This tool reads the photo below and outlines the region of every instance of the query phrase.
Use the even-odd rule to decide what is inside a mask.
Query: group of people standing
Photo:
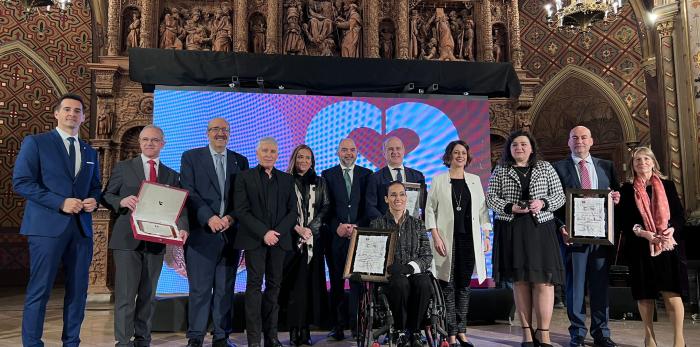
[[[610,162],[589,156],[593,140],[589,130],[579,126],[570,131],[571,156],[553,165],[537,159],[537,146],[531,134],[517,130],[508,139],[501,162],[493,171],[486,194],[478,176],[466,172],[472,157],[468,144],[461,140],[449,142],[441,159],[448,171],[435,176],[423,202],[425,222],[407,212],[405,182],[426,184],[422,172],[404,166],[405,147],[398,137],[388,138],[382,146],[387,165],[375,173],[356,164],[357,148],[352,139],[342,139],[337,148],[339,163],[318,175],[312,149],[304,144],[295,147],[285,173],[275,167],[279,153],[275,138],[260,138],[256,150],[258,165],[251,169],[246,157],[227,148],[232,128],[224,118],[212,118],[207,126],[208,145],[182,154],[180,175],[160,162],[159,154],[166,142],[164,132],[154,124],[144,127],[139,136],[141,155],[116,164],[102,193],[96,151],[77,136],[84,118],[82,98],[69,94],[62,97],[53,112],[59,124],[55,130],[24,139],[13,172],[14,190],[28,200],[21,231],[29,239],[31,266],[22,326],[23,345],[40,347],[45,310],[59,264],[63,263],[66,280],[63,344],[77,347],[85,306],[89,267],[92,257],[92,213],[99,202],[112,211],[115,220],[109,245],[114,254],[115,274],[114,334],[119,346],[150,346],[154,297],[164,255],[164,245],[134,239],[129,221],[138,201],[138,190],[142,180],[181,187],[189,192],[186,209],[177,222],[184,245],[189,288],[187,346],[202,347],[211,316],[212,346],[234,346],[229,337],[232,331],[233,287],[242,250],[247,268],[245,311],[247,342],[251,346],[281,347],[276,328],[281,305],[286,306],[291,345],[311,344],[309,325],[325,304],[324,259],[330,273],[331,338],[343,340],[346,326],[355,327],[361,284],[350,281],[349,299],[345,298],[345,281],[342,276],[353,228],[361,226],[395,230],[399,237],[386,294],[395,320],[396,342],[403,346],[421,347],[420,328],[431,294],[431,266],[445,296],[448,343],[464,347],[473,346],[466,333],[471,277],[475,271],[480,283],[486,278],[484,253],[491,249],[490,230],[494,230],[493,257],[495,280],[512,283],[517,310],[523,327],[523,346],[548,346],[555,284],[566,285],[572,347],[582,346],[586,335],[584,298],[587,284],[591,303],[591,335],[598,346],[615,346],[608,329],[607,276],[611,247],[571,244],[561,218],[565,187],[610,189],[630,266],[632,290],[644,322],[646,346],[656,346],[652,322],[655,297],[662,294],[674,328],[674,346],[684,346],[682,293],[684,277],[678,243],[682,241],[683,210],[673,183],[664,179],[652,151],[642,146],[632,152],[633,179],[620,187]],[[493,228],[487,209],[494,212]]]

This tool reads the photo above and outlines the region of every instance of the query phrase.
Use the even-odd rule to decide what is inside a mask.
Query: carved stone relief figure
[[[357,10],[358,6],[354,3],[347,5],[347,19],[339,18],[336,23],[338,29],[343,30],[344,33],[341,45],[341,57],[360,58],[360,48],[362,24],[362,18]]]
[[[232,24],[229,16],[222,8],[217,8],[214,13],[214,18],[211,24],[210,30],[211,34],[212,46],[212,51],[231,52],[231,44]]]
[[[140,39],[141,26],[140,11],[134,8],[131,13],[131,19],[127,28],[128,32],[126,36],[126,41],[125,48],[139,47]]]
[[[176,49],[180,50],[183,49],[183,44],[180,38],[182,28],[180,25],[180,19],[178,10],[176,8],[172,8],[170,13],[166,13],[160,27],[160,33],[161,37],[159,45],[159,48],[168,49]]]
[[[335,48],[335,42],[332,36],[334,29],[334,24],[333,20],[336,9],[333,3],[327,0],[308,0],[307,11],[308,22],[303,24],[302,28],[309,40],[311,45],[315,47],[316,55],[329,56],[333,55],[333,51]]]
[[[286,54],[295,55],[306,54],[306,48],[304,40],[302,36],[302,29],[300,24],[301,4],[297,3],[292,3],[287,9],[285,35],[283,52]]]
[[[456,43],[455,52],[455,57],[458,59],[462,59],[462,54],[464,47],[464,38],[465,34],[464,29],[464,25],[458,17],[457,12],[453,10],[449,12],[448,19],[449,17],[449,26],[453,37],[453,41]]]
[[[465,23],[464,40],[464,54],[463,56],[465,60],[470,61],[474,61],[474,39],[475,35],[474,26],[474,21],[470,19],[466,19]]]
[[[96,131],[100,138],[107,138],[111,135],[112,131],[113,117],[112,107],[107,103],[103,103],[98,107],[97,122],[97,127]]]
[[[456,60],[454,53],[455,46],[447,15],[445,13],[443,8],[436,8],[434,18],[436,30],[436,35],[438,43],[439,55],[439,60],[448,60],[452,61]]]
[[[265,18],[261,14],[257,14],[252,16],[250,22],[251,27],[249,31],[251,38],[250,37],[251,47],[250,51],[257,54],[262,54],[265,52],[266,40],[266,27]]]
[[[422,18],[416,9],[412,9],[409,23],[410,43],[410,57],[414,59],[418,59],[421,55],[422,48],[423,44],[423,40],[424,36],[420,33],[423,22]]]
[[[206,28],[202,23],[202,10],[196,7],[192,12],[189,19],[186,21],[185,28],[186,37],[185,40],[185,48],[188,50],[208,50],[208,45],[211,41],[209,37],[209,34]]]
[[[380,26],[380,53],[382,58],[388,59],[392,59],[394,56],[394,42],[395,32],[393,24],[388,20],[383,20]]]
[[[492,33],[493,41],[493,52],[494,62],[502,62],[506,61],[506,34],[503,28],[500,28],[500,25],[494,25]]]

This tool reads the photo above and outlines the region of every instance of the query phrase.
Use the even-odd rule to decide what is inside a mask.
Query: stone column
[[[519,13],[518,0],[510,0],[509,6],[510,16],[509,15],[511,32],[508,33],[510,41],[510,47],[511,55],[510,60],[516,70],[522,67],[522,51],[520,35],[519,18]]]
[[[666,148],[654,149],[665,151],[664,159],[666,175],[679,187],[678,192],[682,201],[684,194],[682,187],[683,181],[683,174],[680,149],[681,145],[679,120],[678,95],[676,88],[676,77],[673,34],[676,17],[679,11],[677,2],[654,7],[654,12],[657,16],[656,27],[659,45],[660,63],[658,76],[662,76],[659,80],[659,89],[662,93],[664,119],[660,120],[661,129],[650,128],[652,138],[657,137],[665,139]]]
[[[248,40],[247,11],[247,0],[234,0],[234,39],[233,50],[236,52],[248,52]],[[267,21],[270,22],[269,18]]]
[[[479,36],[480,40],[483,44],[481,47],[482,49],[481,53],[483,61],[488,62],[494,62],[493,51],[492,22],[491,11],[491,0],[483,0],[479,7],[479,13],[476,15],[481,15],[484,17],[480,21],[482,24],[482,32]]]
[[[281,17],[279,15],[279,10],[281,5],[281,1],[268,1],[267,5],[266,32],[266,45],[265,54],[275,54],[279,53],[280,49],[279,44],[279,30],[278,24]]]
[[[158,14],[154,11],[156,5],[156,1],[148,0],[141,0],[141,27],[140,48],[157,48],[158,36],[157,22],[158,22],[157,18]],[[154,39],[156,43],[154,44]]]
[[[120,45],[119,38],[120,13],[121,7],[119,0],[109,0],[108,7],[107,37],[107,55],[111,56],[115,56],[119,54]]]
[[[371,58],[380,58],[379,49],[379,14],[380,0],[364,0],[364,7],[362,12],[363,26],[363,38],[362,42],[364,42],[363,53],[364,57]]]
[[[396,0],[398,4],[396,14],[397,12],[396,27],[396,42],[398,50],[397,58],[402,59],[409,59],[410,52],[409,13],[409,5],[408,1]]]

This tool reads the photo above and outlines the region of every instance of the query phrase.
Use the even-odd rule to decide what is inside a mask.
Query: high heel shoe
[[[534,337],[534,332],[532,328],[528,326],[523,326],[522,329],[524,330],[528,329],[529,330],[531,335],[532,341],[521,342],[521,347],[537,347],[540,345],[534,341],[536,341]],[[524,337],[525,331],[523,331],[523,339]]]
[[[536,332],[549,332],[549,329],[538,329],[540,328],[536,329],[535,334],[533,334],[533,341],[537,341],[537,345],[541,347],[552,347],[554,346],[550,343],[545,343],[540,341],[535,338]],[[541,338],[541,335],[540,336]]]
[[[456,340],[460,347],[476,347],[470,341],[466,340],[462,341],[458,335],[456,338]]]

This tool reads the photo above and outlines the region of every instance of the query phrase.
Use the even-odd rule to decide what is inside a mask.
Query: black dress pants
[[[286,251],[277,246],[270,247],[262,246],[255,249],[245,251],[245,257],[247,273],[247,278],[245,298],[246,324],[246,332],[249,345],[260,345],[261,333],[264,333],[266,339],[276,339],[279,308],[278,299],[283,272],[283,265]],[[265,280],[265,290],[263,295],[262,289],[263,276]]]
[[[429,273],[421,273],[407,276],[401,275],[392,276],[388,285],[388,301],[393,315],[396,330],[407,330],[411,332],[419,332],[421,323],[428,307],[431,296],[431,279]]]

